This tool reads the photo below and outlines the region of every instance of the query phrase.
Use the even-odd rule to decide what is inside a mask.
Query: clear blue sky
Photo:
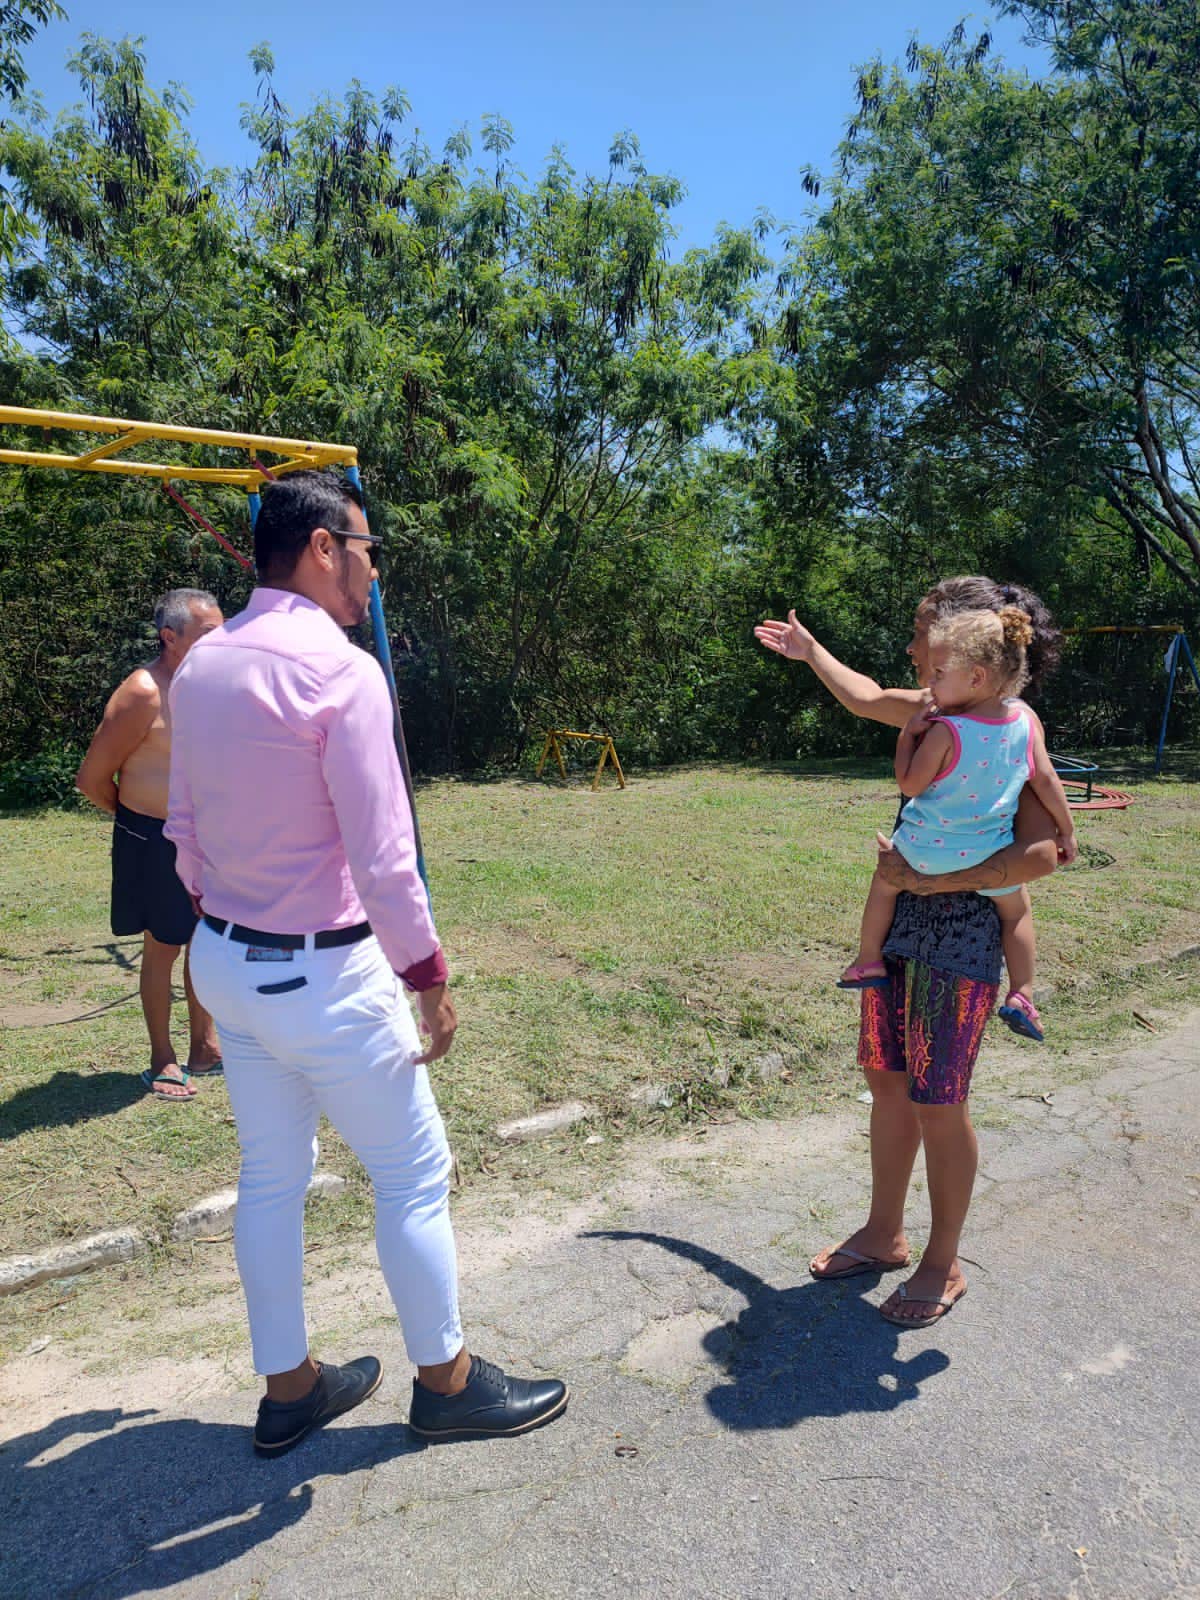
[[[238,124],[240,103],[254,98],[254,80],[246,52],[263,39],[275,50],[277,91],[295,111],[357,78],[373,91],[394,84],[409,93],[413,120],[434,149],[464,122],[476,133],[481,115],[498,111],[515,126],[517,163],[532,177],[557,140],[580,171],[602,171],[613,134],[629,127],[638,135],[647,167],[681,178],[689,195],[676,214],[682,245],[705,243],[720,220],[745,224],[761,205],[782,221],[800,222],[810,204],[800,189],[798,170],[809,163],[825,171],[853,107],[854,68],[877,51],[901,59],[912,33],[938,44],[964,14],[973,30],[992,22],[987,8],[968,13],[961,0],[648,0],[506,0],[450,0],[440,5],[400,0],[367,0],[339,5],[296,0],[64,0],[70,21],[51,26],[26,53],[32,79],[52,112],[81,98],[63,63],[81,32],[144,35],[152,85],[175,79],[193,96],[192,131],[209,164],[238,167],[250,161],[251,149]],[[1003,59],[1036,73],[1047,70],[1044,57],[1023,47],[1020,24],[1009,20],[990,27]]]

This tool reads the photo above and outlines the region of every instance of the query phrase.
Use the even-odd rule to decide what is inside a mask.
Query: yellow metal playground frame
[[[571,739],[600,743],[604,746],[591,785],[593,792],[598,790],[602,773],[607,761],[611,760],[621,789],[627,786],[611,736],[558,729],[551,729],[547,734],[535,776],[540,777],[550,755],[554,754],[563,780],[567,781],[567,772],[560,740]]]
[[[240,487],[248,494],[251,529],[257,520],[263,482],[306,468],[339,467],[361,495],[357,448],[352,446],[263,435],[0,405],[0,426],[108,436],[91,449],[72,455],[45,450],[0,448],[0,465],[55,469],[153,479],[243,565],[252,564],[172,488],[173,481]],[[398,754],[413,816],[419,872],[428,886],[408,756],[380,590],[377,581],[371,587],[370,614],[376,650],[392,699]],[[249,463],[211,467],[131,460],[123,454],[133,447],[155,442],[246,452]],[[267,464],[259,460],[260,452],[278,458]]]
[[[357,467],[357,451],[354,447],[245,433],[187,427],[0,405],[0,426],[110,435],[114,436],[80,454],[0,448],[0,463],[153,478],[163,482],[174,480],[240,486],[252,495],[265,479],[305,468],[328,466]],[[252,462],[244,467],[202,467],[175,463],[161,464],[120,458],[127,449],[152,441],[248,451]],[[255,461],[258,452],[284,457],[265,470]]]

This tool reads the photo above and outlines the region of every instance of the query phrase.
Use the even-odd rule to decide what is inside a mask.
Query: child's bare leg
[[[853,963],[842,974],[842,982],[852,981],[856,975],[882,976],[886,970],[883,962],[882,949],[893,922],[898,892],[877,873],[873,877],[865,905],[861,924],[859,951]]]
[[[1017,892],[994,899],[1001,920],[1001,936],[1010,992],[1019,992],[1031,1001],[1036,961],[1036,937],[1034,928],[1031,898],[1027,888],[1023,885]]]
[[[1036,952],[1036,944],[1030,897],[1027,889],[1023,887],[1016,893],[995,899],[1001,922],[1001,938],[1008,973],[1009,993],[999,1011],[1000,1017],[1015,1033],[1041,1042],[1044,1037],[1040,1016],[1032,999]]]

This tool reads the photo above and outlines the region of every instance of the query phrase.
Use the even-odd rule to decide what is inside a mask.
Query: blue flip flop
[[[183,1102],[193,1100],[198,1092],[189,1083],[191,1075],[186,1069],[180,1068],[182,1078],[175,1078],[164,1073],[154,1074],[150,1068],[140,1073],[140,1078],[144,1086],[154,1097],[170,1101]],[[160,1084],[173,1085],[177,1087],[190,1088],[190,1092],[186,1094],[169,1094],[155,1086]]]

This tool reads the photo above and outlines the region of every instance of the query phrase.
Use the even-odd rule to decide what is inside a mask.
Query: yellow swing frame
[[[257,519],[262,486],[270,480],[307,468],[338,467],[361,494],[357,448],[342,444],[5,405],[0,405],[0,426],[105,436],[93,448],[72,454],[45,450],[0,448],[0,465],[55,469],[157,480],[165,491],[246,568],[253,564],[172,488],[173,481],[240,487],[247,493],[251,528]],[[428,885],[409,760],[379,584],[374,581],[370,593],[370,613],[376,651],[387,682],[394,713],[397,750],[413,816],[418,868],[423,881]],[[213,466],[131,459],[124,452],[151,443],[207,447],[247,454],[248,462]],[[266,464],[259,459],[260,453],[277,458]]]
[[[175,480],[239,486],[251,494],[262,488],[265,479],[309,467],[357,465],[357,450],[350,446],[261,435],[0,405],[0,426],[109,435],[92,449],[72,455],[58,452],[0,448],[0,464],[6,464],[151,478],[164,482]],[[249,452],[251,461],[249,465],[206,467],[123,459],[125,450],[152,441],[208,446]],[[266,472],[253,460],[258,452],[281,456]]]
[[[567,772],[560,740],[571,739],[601,743],[603,747],[591,785],[593,793],[598,790],[602,773],[607,762],[611,759],[620,788],[625,789],[626,783],[613,740],[611,736],[560,729],[552,729],[547,732],[535,776],[540,777],[550,755],[554,754],[563,780],[567,782]]]

